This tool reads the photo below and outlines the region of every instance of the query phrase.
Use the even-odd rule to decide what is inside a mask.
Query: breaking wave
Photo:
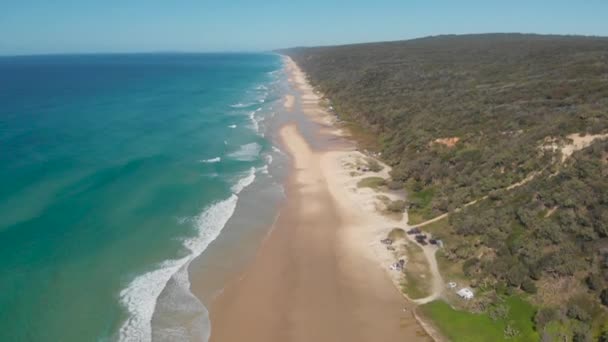
[[[202,160],[199,162],[206,163],[216,163],[221,161],[221,157],[217,157],[213,158]]]
[[[255,174],[256,169],[253,166],[248,172],[246,177],[240,178],[238,182],[234,185],[233,185],[231,189],[234,193],[238,194],[239,193],[244,189],[253,183],[256,177]]]
[[[201,326],[208,326],[208,313],[205,307],[190,291],[190,282],[188,274],[188,267],[192,260],[204,252],[211,242],[216,239],[234,212],[238,201],[238,194],[247,187],[252,184],[255,179],[255,168],[252,168],[245,177],[239,179],[232,188],[233,194],[227,199],[211,204],[196,217],[189,219],[180,218],[181,223],[192,223],[196,229],[197,235],[185,240],[183,245],[188,255],[179,259],[168,260],[160,263],[156,269],[143,274],[135,278],[120,294],[121,303],[125,306],[130,315],[119,331],[119,340],[127,342],[136,341],[152,341],[152,318],[160,295],[170,280],[175,281],[179,290],[183,292],[190,300],[186,305],[195,306],[194,310],[198,310],[202,319]],[[205,340],[209,337],[205,336]]]
[[[261,151],[262,146],[255,142],[240,146],[239,149],[227,155],[231,159],[239,161],[254,161],[259,155]]]
[[[252,102],[250,103],[239,103],[230,105],[230,107],[235,108],[248,108],[254,106],[259,105],[259,102]]]

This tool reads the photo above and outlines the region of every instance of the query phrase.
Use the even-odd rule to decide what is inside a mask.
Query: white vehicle
[[[457,293],[462,299],[469,300],[473,298],[474,298],[474,294],[471,289],[467,288],[461,288]]]

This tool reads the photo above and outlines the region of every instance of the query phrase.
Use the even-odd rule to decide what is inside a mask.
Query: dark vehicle
[[[419,228],[414,227],[414,228],[411,229],[407,231],[407,234],[412,235],[416,234],[420,234],[421,232]]]

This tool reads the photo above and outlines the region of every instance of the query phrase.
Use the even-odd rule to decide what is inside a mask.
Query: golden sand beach
[[[399,291],[386,267],[395,258],[377,243],[384,236],[394,220],[377,212],[374,199],[369,193],[353,191],[352,162],[364,156],[354,148],[354,144],[342,139],[340,144],[329,143],[322,149],[313,149],[295,121],[280,128],[281,146],[291,155],[292,169],[286,185],[286,199],[281,207],[274,227],[241,277],[230,282],[211,304],[211,341],[392,341],[431,341],[412,313],[412,306]],[[341,137],[343,132],[334,125],[335,119],[319,105],[319,97],[305,79],[304,75],[290,59],[285,60],[291,86],[296,90],[296,96],[288,95],[284,102],[286,113],[294,112],[298,108],[308,119],[316,123],[317,134]]]

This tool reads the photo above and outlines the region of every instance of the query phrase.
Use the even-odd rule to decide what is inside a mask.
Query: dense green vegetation
[[[412,224],[416,224],[426,220],[431,219],[434,215],[431,205],[435,192],[433,187],[427,187],[424,189],[419,189],[416,191],[413,189],[408,189],[410,194],[409,199],[409,222]]]
[[[311,83],[327,96],[341,118],[366,128],[377,136],[379,149],[385,162],[393,167],[391,187],[399,184],[409,192],[410,219],[417,223],[449,211],[449,219],[436,234],[445,235],[447,244],[442,257],[462,266],[462,271],[481,295],[480,303],[507,293],[526,293],[538,309],[535,325],[542,339],[549,341],[559,338],[576,341],[597,340],[606,327],[608,299],[608,141],[599,140],[563,161],[560,149],[541,148],[550,143],[567,144],[569,134],[608,134],[608,38],[599,38],[505,34],[444,36],[397,42],[314,48],[300,48],[286,51],[309,75]],[[480,312],[488,309],[489,305],[480,305]],[[508,188],[523,180],[522,186]],[[477,199],[475,205],[463,206]]]
[[[421,307],[422,313],[433,320],[444,335],[454,342],[516,341],[539,341],[539,335],[534,329],[533,319],[536,312],[531,305],[517,297],[507,297],[491,308],[491,313],[483,314],[463,312],[454,309],[442,301],[432,302]]]

